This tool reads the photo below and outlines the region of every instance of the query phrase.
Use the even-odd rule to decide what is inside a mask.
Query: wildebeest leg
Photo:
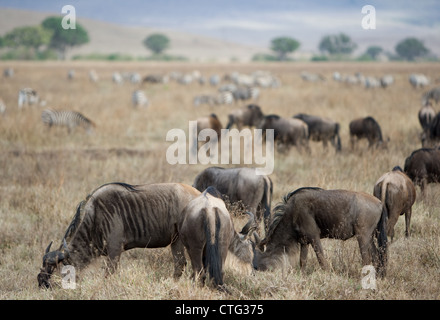
[[[171,249],[173,257],[174,263],[174,278],[178,278],[182,275],[184,267],[186,266],[186,259],[184,253],[184,246],[180,239],[178,239],[171,243]]]
[[[329,267],[324,255],[322,245],[319,238],[315,238],[317,239],[312,240],[311,244],[315,252],[319,263],[322,269],[327,270],[329,269]]]
[[[399,216],[399,213],[397,212],[398,213],[391,211],[389,213],[387,225],[387,234],[391,239],[391,241],[393,241],[394,235],[394,228]]]
[[[405,222],[406,226],[405,233],[405,237],[407,237],[407,239],[410,235],[410,222],[412,213],[412,209],[410,207],[405,214]]]
[[[300,269],[303,270],[305,269],[307,260],[308,250],[308,244],[301,244],[300,255]]]
[[[362,235],[358,235],[357,238],[360,250],[363,265],[370,265],[372,262],[372,256],[376,256],[375,251],[375,247],[372,236],[371,234],[364,234]]]
[[[203,260],[203,255],[204,249],[203,247],[197,248],[193,248],[195,247],[189,249],[189,253],[191,261],[193,271],[192,276],[195,280],[196,275],[200,275],[200,283],[203,285],[205,281],[206,276],[204,271]]]

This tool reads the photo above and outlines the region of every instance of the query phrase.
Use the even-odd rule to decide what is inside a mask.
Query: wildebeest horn
[[[45,252],[46,255],[48,253],[53,242],[52,240],[46,249]]]
[[[253,231],[255,231],[258,227],[258,225],[255,220],[254,214],[251,212],[247,211],[246,214],[248,214],[250,217],[248,221],[244,227],[242,229],[240,233],[245,236],[246,239]]]
[[[64,257],[65,259],[69,258],[70,254],[68,250],[67,245],[65,238],[63,238],[63,243],[64,253]]]

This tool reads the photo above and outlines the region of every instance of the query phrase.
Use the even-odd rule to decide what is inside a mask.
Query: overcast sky
[[[351,0],[332,1],[314,0],[303,1],[287,0],[220,0],[131,0],[123,1],[101,0],[76,0],[72,1],[48,0],[37,1],[33,0],[0,0],[0,7],[7,7],[41,11],[61,14],[61,8],[67,4],[74,5],[79,23],[82,17],[126,25],[151,27],[177,30],[219,38],[223,40],[264,47],[268,47],[272,38],[279,36],[289,36],[301,41],[300,51],[316,51],[320,40],[326,34],[345,32],[359,45],[359,50],[364,50],[366,46],[376,44],[393,51],[396,42],[408,36],[414,36],[422,39],[427,47],[440,56],[440,0],[424,0],[420,1],[400,0],[365,1]],[[369,4],[376,8],[376,30],[364,30],[360,24],[364,15],[361,11],[363,6]]]

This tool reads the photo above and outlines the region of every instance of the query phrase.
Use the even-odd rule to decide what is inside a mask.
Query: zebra
[[[217,97],[213,95],[197,95],[199,96],[195,96],[193,100],[193,104],[196,108],[197,107],[203,104],[207,104],[210,106],[217,104]]]
[[[89,71],[89,77],[90,81],[96,83],[99,79],[98,75],[94,69],[93,69]]]
[[[380,80],[380,81],[382,88],[385,88],[393,84],[394,82],[394,77],[391,75],[387,75],[383,76]]]
[[[123,78],[119,72],[114,72],[112,76],[112,81],[116,84],[120,85],[123,84]]]
[[[24,108],[22,107],[26,104],[29,106],[38,103],[40,100],[38,93],[34,89],[30,88],[24,88],[19,91],[18,96],[18,105],[19,109]]]
[[[14,72],[13,68],[9,67],[8,67],[4,69],[3,74],[5,78],[12,78],[14,76]]]
[[[75,76],[75,70],[71,69],[68,71],[68,72],[67,76],[68,80],[73,80]]]
[[[411,74],[409,77],[409,81],[411,85],[415,88],[422,87],[429,85],[430,82],[426,76],[422,74]]]
[[[6,111],[6,106],[1,98],[0,99],[0,115],[4,115]]]
[[[228,105],[233,103],[234,101],[234,97],[232,93],[228,91],[224,91],[219,93],[216,98],[216,104],[220,105],[226,104]]]
[[[231,92],[233,96],[235,101],[243,100],[243,101],[251,99],[256,100],[258,99],[260,91],[259,88],[255,87],[243,86],[244,87],[239,87],[234,91]]]
[[[144,107],[148,107],[149,103],[148,99],[144,91],[142,90],[137,90],[133,92],[132,97],[132,102],[134,107],[138,107],[139,106]]]
[[[69,135],[73,129],[79,126],[84,128],[88,134],[91,134],[96,126],[94,123],[82,114],[78,112],[69,110],[60,110],[46,109],[42,111],[41,118],[42,122],[50,128],[53,126],[63,126],[67,127]]]

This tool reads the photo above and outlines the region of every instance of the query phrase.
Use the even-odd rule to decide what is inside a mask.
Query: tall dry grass
[[[320,269],[314,253],[310,250],[306,272],[299,272],[297,256],[286,258],[276,271],[249,273],[232,261],[227,265],[225,279],[230,294],[200,287],[192,282],[190,264],[180,280],[173,280],[170,249],[134,249],[123,254],[119,270],[112,277],[104,278],[101,259],[79,274],[80,279],[75,290],[56,288],[52,290],[38,290],[36,278],[44,251],[51,239],[58,245],[78,203],[96,187],[107,182],[120,181],[135,184],[159,182],[182,182],[190,184],[203,165],[169,165],[164,157],[170,142],[165,141],[166,132],[174,128],[188,129],[188,121],[215,112],[225,126],[229,110],[244,105],[194,108],[191,101],[196,94],[216,92],[214,88],[197,84],[185,86],[174,83],[155,85],[142,85],[152,103],[148,109],[132,109],[131,92],[139,86],[126,83],[120,87],[110,82],[113,71],[137,71],[143,74],[198,70],[205,75],[235,71],[247,73],[257,70],[269,70],[283,81],[281,88],[263,89],[258,103],[265,113],[273,113],[288,117],[301,111],[332,118],[340,123],[343,151],[338,155],[330,148],[325,152],[318,143],[311,143],[312,155],[300,154],[294,148],[287,154],[275,153],[275,168],[271,177],[274,183],[273,206],[288,192],[303,186],[317,186],[330,189],[339,188],[372,193],[374,182],[385,172],[397,165],[403,166],[405,158],[420,145],[417,115],[423,90],[415,90],[408,84],[408,74],[421,71],[434,79],[439,78],[439,64],[368,63],[214,64],[164,63],[126,63],[48,62],[34,63],[15,62],[0,64],[2,68],[10,65],[16,70],[13,79],[0,78],[0,96],[7,106],[6,114],[0,117],[0,299],[319,299],[440,299],[439,270],[440,266],[439,187],[430,184],[427,199],[414,203],[410,239],[404,239],[404,218],[398,220],[394,242],[390,245],[387,278],[377,280],[377,291],[362,289],[361,259],[355,239],[344,241],[324,239],[323,245],[331,267],[326,273]],[[46,101],[48,107],[78,110],[97,123],[95,134],[90,136],[79,129],[70,135],[64,128],[45,128],[40,119],[42,107],[34,107],[21,110],[17,109],[17,91],[24,87],[34,87]],[[384,136],[390,140],[387,150],[368,151],[366,143],[361,143],[355,153],[349,150],[348,124],[353,118],[373,115],[381,125]],[[334,70],[348,75],[357,72],[379,76],[389,73],[395,76],[396,82],[391,88],[367,90],[361,87],[344,85],[330,80]],[[302,70],[322,73],[329,80],[323,83],[309,83],[301,81],[300,74]],[[92,67],[99,73],[100,81],[95,84],[89,82],[87,74]],[[67,81],[67,71],[74,67],[77,77],[72,81]],[[242,218],[233,216],[237,229],[245,222]],[[54,277],[55,286],[60,286],[61,276],[58,272]]]

